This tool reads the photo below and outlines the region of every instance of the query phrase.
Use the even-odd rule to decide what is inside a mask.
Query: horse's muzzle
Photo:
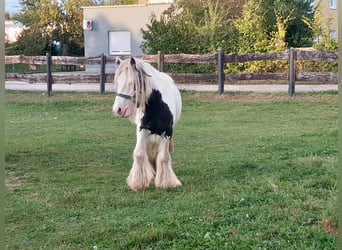
[[[115,110],[113,110],[114,115],[117,117],[129,117],[130,113],[130,112],[128,107],[124,107],[124,108],[119,107]]]

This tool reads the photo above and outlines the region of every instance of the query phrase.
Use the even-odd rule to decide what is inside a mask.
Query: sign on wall
[[[83,29],[86,30],[92,30],[93,28],[93,21],[91,20],[83,20]]]
[[[110,31],[109,34],[109,55],[130,55],[131,53],[131,32],[127,31]]]

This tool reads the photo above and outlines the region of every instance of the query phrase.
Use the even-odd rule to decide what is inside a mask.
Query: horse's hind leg
[[[156,160],[156,169],[155,186],[161,188],[171,188],[175,187],[180,186],[182,185],[180,181],[179,181],[172,168],[171,158],[170,153],[170,148],[171,138],[168,138],[162,137],[159,144]]]
[[[147,138],[149,134],[146,130],[141,130],[137,129],[137,143],[134,150],[133,155],[133,164],[127,179],[127,183],[130,188],[134,191],[142,191],[146,189],[154,178],[155,172],[149,160],[147,152]]]

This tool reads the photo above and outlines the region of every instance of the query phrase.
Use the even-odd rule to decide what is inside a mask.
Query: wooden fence
[[[297,49],[292,48],[282,52],[250,53],[248,54],[225,54],[219,50],[217,54],[211,55],[185,54],[164,54],[135,56],[151,63],[157,64],[157,69],[164,72],[164,63],[176,63],[217,64],[217,74],[192,74],[170,73],[171,77],[177,82],[218,82],[218,91],[221,95],[224,91],[224,85],[225,81],[259,80],[270,81],[268,80],[287,81],[289,88],[289,95],[293,96],[295,92],[295,81],[307,82],[337,83],[337,73],[329,72],[296,72],[295,64],[297,60],[324,61],[337,62],[338,57],[338,53],[333,51],[321,51],[309,49]],[[116,56],[106,56],[102,54],[98,56],[86,57],[50,56],[48,53],[46,56],[26,56],[22,55],[12,56],[5,56],[5,64],[15,64],[22,63],[34,65],[46,65],[46,73],[6,73],[5,79],[8,80],[35,82],[46,82],[48,94],[50,95],[53,83],[91,83],[98,82],[100,86],[100,93],[104,94],[106,82],[113,82],[114,74],[114,70],[106,70],[106,65],[115,63]],[[252,73],[224,74],[224,64],[229,63],[239,63],[255,61],[270,61],[281,60],[288,61],[288,72],[282,73]],[[99,72],[86,71],[64,72],[51,72],[51,65],[100,65]],[[122,60],[131,56],[121,56]]]

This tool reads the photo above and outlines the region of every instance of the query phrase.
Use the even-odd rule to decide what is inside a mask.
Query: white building
[[[106,55],[142,55],[143,53],[141,47],[143,40],[141,29],[146,29],[146,26],[149,22],[149,18],[153,12],[157,18],[172,4],[164,0],[163,3],[128,5],[100,6],[91,6],[83,8],[84,14],[83,26],[84,32],[84,36],[85,56],[95,56],[103,53]],[[88,70],[98,68],[95,66],[87,65],[86,69]]]
[[[14,20],[7,20],[9,21],[5,21],[5,39],[6,43],[13,43],[18,40],[17,39],[18,37],[25,28],[25,27],[21,22]]]

